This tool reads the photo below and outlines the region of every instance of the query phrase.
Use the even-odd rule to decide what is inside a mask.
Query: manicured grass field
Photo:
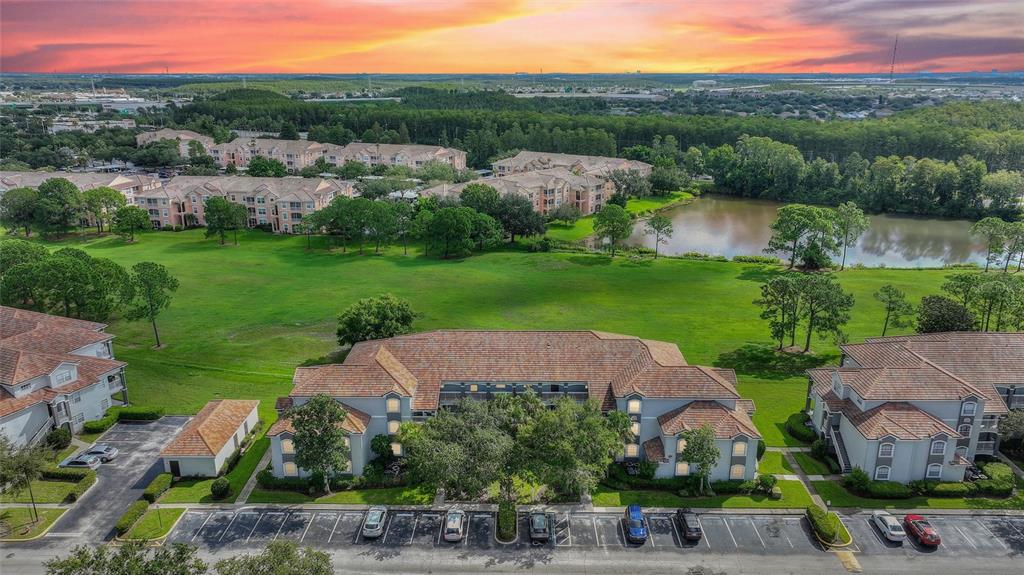
[[[954,498],[914,497],[896,500],[888,499],[878,499],[859,497],[849,492],[837,482],[831,481],[815,481],[811,483],[820,496],[833,507],[883,508],[900,509],[930,508],[935,509],[1024,509],[1024,494],[1020,491],[1014,496],[1003,499],[979,497],[975,498]]]
[[[260,459],[269,447],[271,439],[264,437],[257,438],[232,470],[226,474],[231,487],[229,496],[221,500],[217,500],[212,497],[210,490],[212,484],[216,478],[190,479],[182,479],[177,482],[160,497],[159,503],[211,503],[220,502],[225,503],[234,502],[237,498],[245,484],[256,468]]]
[[[565,241],[576,241],[584,239],[594,233],[594,216],[587,216],[579,219],[572,225],[557,223],[550,224],[546,235],[550,238]],[[627,203],[627,210],[635,214],[644,214],[677,203],[694,198],[693,193],[678,191],[665,196],[656,197],[652,196],[644,199],[630,199]]]
[[[781,452],[766,451],[759,463],[758,471],[763,474],[793,474],[794,470]]]
[[[32,492],[36,503],[59,503],[63,502],[67,495],[76,488],[77,484],[74,482],[50,480],[37,480],[32,482]],[[28,488],[17,492],[5,492],[0,495],[0,503],[30,503],[31,500]]]
[[[247,500],[249,504],[270,503],[298,504],[300,503],[386,505],[424,505],[432,503],[434,499],[434,491],[421,487],[404,487],[348,490],[336,492],[326,496],[314,497],[301,493],[292,491],[255,489]]]
[[[163,508],[155,509],[151,507],[122,538],[127,539],[134,539],[155,540],[166,536],[182,514],[187,510],[183,508]]]
[[[67,509],[42,508],[38,509],[39,522],[32,524],[33,517],[31,508],[7,508],[0,511],[0,524],[4,524],[0,531],[0,540],[9,541],[32,539],[40,534],[56,521]]]
[[[65,242],[128,266],[145,259],[163,264],[180,280],[180,288],[158,320],[164,347],[154,351],[150,324],[111,318],[108,332],[115,334],[115,356],[128,363],[127,382],[136,404],[164,408],[168,414],[194,414],[209,400],[220,398],[252,398],[261,400],[260,412],[266,426],[275,420],[274,399],[290,392],[293,369],[302,361],[335,351],[336,315],[357,299],[389,292],[409,300],[419,315],[413,329],[462,328],[515,329],[595,329],[678,343],[688,363],[736,368],[740,394],[756,401],[755,421],[768,445],[799,444],[783,431],[785,417],[803,407],[807,384],[803,369],[837,361],[835,343],[814,338],[811,355],[782,356],[772,351],[766,325],[752,301],[759,296],[759,284],[780,271],[774,266],[665,258],[639,261],[602,255],[497,251],[460,260],[425,258],[414,248],[407,257],[396,247],[379,256],[325,251],[322,238],[314,238],[314,251],[306,250],[306,239],[252,231],[239,235],[240,246],[218,246],[216,239],[204,239],[202,229],[183,232],[149,232],[130,245],[115,237]],[[838,277],[857,300],[847,329],[851,342],[879,334],[883,309],[871,294],[887,283],[905,291],[912,302],[937,291],[948,272],[941,270],[847,270]]]
[[[828,475],[832,473],[827,464],[821,462],[807,453],[797,452],[792,454],[804,472],[809,475]]]
[[[599,507],[621,507],[636,503],[645,507],[683,507],[706,508],[803,508],[812,503],[810,495],[799,480],[781,480],[776,483],[783,493],[783,499],[775,500],[762,494],[750,495],[723,495],[712,497],[681,497],[673,493],[665,491],[644,490],[616,491],[600,487],[593,493],[593,505]]]

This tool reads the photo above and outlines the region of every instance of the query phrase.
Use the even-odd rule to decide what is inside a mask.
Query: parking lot
[[[810,535],[804,519],[799,516],[755,515],[702,515],[700,519],[706,536],[699,542],[683,541],[673,516],[666,514],[647,514],[651,535],[646,543],[639,545],[626,542],[620,514],[596,513],[550,513],[554,536],[543,545],[530,542],[526,513],[520,514],[516,541],[509,543],[499,543],[496,538],[496,517],[490,512],[468,512],[468,524],[465,538],[459,543],[446,543],[441,536],[444,511],[394,510],[389,513],[382,536],[372,540],[365,539],[359,534],[365,512],[337,510],[288,510],[247,508],[236,511],[188,510],[167,539],[172,543],[191,543],[212,549],[261,547],[271,540],[282,539],[325,548],[363,545],[393,548],[410,547],[457,547],[479,549],[561,549],[565,548],[654,550],[691,549],[714,553],[804,553],[821,549]]]
[[[927,548],[910,539],[900,544],[887,541],[871,521],[870,515],[866,513],[844,517],[844,521],[855,540],[853,551],[870,555],[901,554],[911,556],[930,555],[941,556],[1012,556],[1024,553],[1024,517],[1010,517],[942,515],[928,516],[929,520],[940,536],[942,541],[938,548]],[[898,513],[893,514],[902,519]]]

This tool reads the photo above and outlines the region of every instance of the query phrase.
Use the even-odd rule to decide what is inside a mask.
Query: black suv
[[[677,510],[676,516],[683,538],[688,541],[699,541],[702,537],[702,529],[698,518],[696,514],[687,510]]]
[[[547,514],[540,512],[534,512],[529,514],[528,518],[529,526],[529,534],[532,542],[541,543],[549,541],[551,536],[551,523]]]

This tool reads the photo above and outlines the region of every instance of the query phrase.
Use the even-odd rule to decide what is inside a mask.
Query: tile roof
[[[346,417],[340,426],[343,430],[353,434],[360,434],[365,433],[370,421],[370,416],[364,412],[343,403],[342,406],[346,413]],[[294,434],[294,429],[291,418],[281,418],[276,421],[267,432],[267,436],[275,436],[284,433]]]
[[[662,438],[660,436],[656,436],[642,443],[645,457],[647,461],[659,463],[666,463],[668,460],[665,454],[664,446]]]
[[[665,413],[657,418],[664,435],[676,435],[682,432],[696,429],[708,424],[714,429],[716,438],[723,439],[730,439],[742,434],[752,438],[760,438],[760,435],[747,413],[747,409],[751,405],[743,404],[738,404],[734,410],[714,401],[694,401]]]
[[[193,419],[189,421],[174,440],[164,448],[160,455],[164,457],[169,456],[215,456],[235,434],[247,418],[259,405],[259,400],[216,400],[207,403]]]
[[[64,354],[41,354],[29,352],[19,352],[19,362],[30,362],[39,375],[52,372],[59,365],[64,362],[75,363],[77,367],[77,379],[56,388],[42,388],[17,398],[4,389],[0,387],[0,417],[11,414],[41,402],[49,402],[59,396],[72,393],[99,383],[105,384],[101,377],[106,374],[124,367],[128,364],[116,360]],[[0,360],[0,368],[6,378],[7,370],[12,368],[7,363],[10,356],[5,348]]]
[[[532,194],[542,193],[548,189],[564,187],[570,191],[587,190],[603,184],[607,179],[602,175],[594,173],[576,174],[564,167],[555,167],[546,169],[514,173],[499,177],[490,177],[457,184],[442,184],[420,191],[423,196],[457,196],[467,186],[471,184],[483,184],[493,187],[502,195],[516,194],[528,196]]]
[[[580,166],[586,171],[601,169],[607,170],[618,169],[634,169],[642,171],[649,171],[652,166],[643,162],[622,158],[529,151],[525,150],[520,152],[515,156],[493,162],[491,166],[508,166],[517,169],[541,169],[553,167],[567,167]]]
[[[678,349],[673,353],[667,348],[673,344],[639,339],[635,337],[589,331],[503,331],[439,330],[357,343],[342,364],[296,368],[291,396],[308,397],[322,392],[333,397],[380,396],[390,393],[413,397],[413,410],[437,409],[441,383],[448,382],[587,382],[590,397],[602,402],[606,410],[615,407],[611,398],[634,394],[650,397],[709,399],[738,399],[732,372],[688,365]]]
[[[943,433],[953,439],[961,437],[955,430],[937,418],[908,403],[902,402],[888,402],[867,411],[861,411],[849,400],[844,401],[844,413],[857,430],[867,439],[878,439],[889,436],[904,440],[914,440],[930,438]]]

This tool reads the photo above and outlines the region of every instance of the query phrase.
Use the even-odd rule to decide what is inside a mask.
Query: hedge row
[[[146,512],[149,506],[149,502],[143,499],[141,499],[132,503],[118,521],[115,527],[116,531],[119,536],[126,534],[138,521]]]
[[[142,497],[150,503],[155,503],[163,493],[167,491],[171,486],[173,479],[172,473],[160,473],[151,481],[144,491]]]
[[[826,542],[833,543],[839,543],[841,531],[838,516],[833,512],[828,512],[824,509],[816,505],[809,505],[806,510],[808,520],[819,539]]]
[[[610,488],[619,490],[642,489],[660,490],[676,492],[682,490],[693,490],[696,486],[696,477],[680,477],[660,478],[646,477],[642,475],[629,475],[621,464],[614,463],[608,467],[608,475],[602,482]]]
[[[273,476],[271,468],[267,467],[257,474],[257,483],[262,489],[295,491],[307,493],[312,490],[317,491],[323,488],[320,484],[313,486],[308,478],[289,477],[281,478]],[[340,475],[331,479],[330,484],[332,491],[342,491],[366,487],[370,487],[362,476]]]
[[[813,429],[806,426],[805,424],[810,418],[806,413],[798,412],[790,416],[786,422],[786,429],[791,435],[797,439],[807,443],[812,442],[817,438],[817,434]]]
[[[511,541],[515,540],[517,521],[516,508],[514,502],[503,499],[498,503],[497,530],[497,534],[500,541]]]
[[[149,421],[156,420],[162,417],[164,413],[163,408],[129,407],[110,407],[101,419],[88,421],[83,424],[83,431],[86,433],[101,433],[106,431],[115,423],[119,421]]]
[[[117,412],[113,410],[116,408],[111,408],[102,418],[97,420],[87,421],[83,424],[83,432],[92,434],[105,432],[107,430],[117,422]]]
[[[60,468],[61,467],[52,467],[43,470],[41,474],[42,479],[70,482],[75,482],[75,487],[65,496],[65,502],[72,503],[78,500],[97,480],[95,472],[91,470]]]

